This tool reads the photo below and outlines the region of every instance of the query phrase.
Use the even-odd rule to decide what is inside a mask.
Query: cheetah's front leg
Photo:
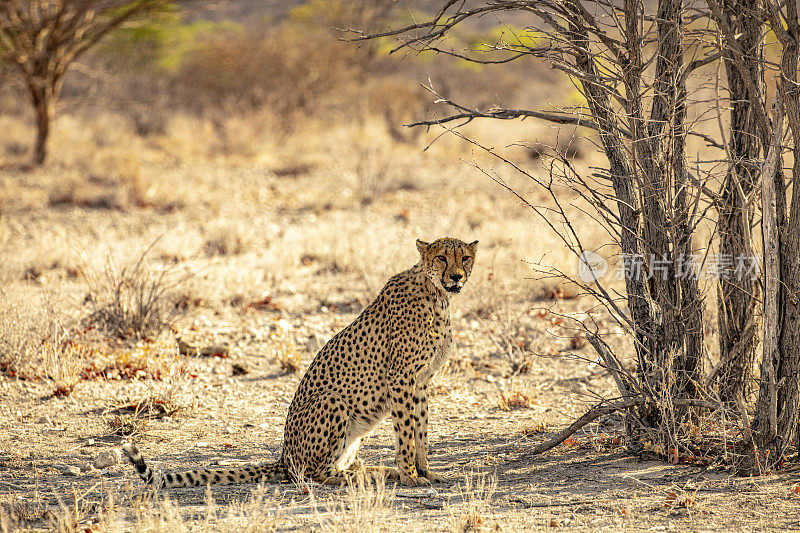
[[[427,384],[416,387],[418,388],[414,396],[415,418],[416,420],[414,437],[416,448],[416,458],[415,462],[418,475],[425,478],[432,483],[440,483],[446,481],[445,477],[430,471],[428,461],[428,445],[427,430],[428,414],[427,391]]]
[[[393,422],[396,439],[396,460],[399,471],[401,483],[405,485],[417,486],[430,484],[427,478],[418,476],[416,462],[416,456],[413,397],[413,380],[410,375],[397,378],[391,385],[389,392]]]
[[[432,361],[430,367],[418,376],[414,398],[415,416],[416,422],[415,427],[416,461],[418,475],[424,477],[434,484],[447,481],[446,477],[430,471],[428,463],[428,437],[427,432],[428,416],[427,386],[430,379],[444,364],[452,351],[452,336],[448,331],[441,348]]]

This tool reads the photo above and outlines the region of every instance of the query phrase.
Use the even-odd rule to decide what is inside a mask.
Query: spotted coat
[[[134,445],[125,445],[123,449],[145,482],[167,487],[308,478],[321,482],[341,482],[345,472],[361,466],[356,457],[363,438],[372,432],[379,422],[391,414],[396,440],[396,468],[365,467],[369,470],[383,470],[388,477],[398,477],[403,484],[418,485],[441,481],[442,477],[430,471],[428,463],[428,384],[431,377],[446,361],[453,347],[448,299],[463,288],[474,263],[477,241],[468,244],[456,239],[445,238],[429,243],[416,241],[421,260],[409,269],[390,278],[375,300],[349,325],[334,336],[318,353],[302,378],[289,408],[284,433],[284,447],[280,462],[233,469],[204,469],[181,473],[153,471],[144,461]]]

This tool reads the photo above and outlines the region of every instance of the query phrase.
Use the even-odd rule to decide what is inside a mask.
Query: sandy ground
[[[78,513],[82,524],[91,524],[104,508],[103,528],[148,529],[155,514],[170,528],[200,526],[221,530],[231,526],[230,510],[245,504],[241,519],[257,529],[298,530],[423,530],[479,529],[515,531],[564,527],[580,530],[717,531],[790,530],[800,528],[797,495],[790,494],[791,474],[754,479],[735,478],[719,468],[670,465],[626,455],[624,447],[609,444],[621,431],[617,419],[602,420],[574,437],[574,442],[537,457],[527,451],[588,406],[585,397],[572,392],[582,383],[590,391],[609,392],[609,378],[589,371],[586,364],[554,357],[536,357],[529,373],[508,377],[507,365],[498,357],[470,358],[472,354],[492,352],[482,332],[470,329],[468,318],[455,321],[459,347],[450,368],[438,378],[431,404],[431,466],[454,480],[430,489],[387,486],[378,499],[371,488],[337,488],[275,484],[260,489],[249,486],[180,489],[152,497],[127,463],[118,462],[119,436],[110,433],[107,421],[110,405],[164,391],[184,409],[172,416],[151,420],[135,439],[145,454],[161,467],[184,468],[212,464],[232,465],[273,460],[279,455],[283,418],[300,373],[288,374],[259,354],[258,344],[240,333],[219,333],[214,339],[232,344],[229,358],[186,357],[186,377],[169,383],[148,380],[83,382],[68,398],[51,398],[51,384],[1,379],[2,408],[0,482],[5,506],[29,507],[26,526],[46,527],[53,517],[46,511]],[[390,423],[384,422],[363,447],[362,458],[368,463],[391,464],[394,455]],[[308,331],[306,322],[325,324],[331,330],[354,315],[327,312],[289,321],[298,337]],[[232,330],[267,326],[274,318],[250,312]],[[525,405],[503,410],[499,394],[525,394]],[[113,464],[97,469],[91,463],[111,452]],[[254,498],[259,502],[257,513],[245,505]],[[234,364],[246,370],[244,375],[232,376]],[[589,439],[604,436],[606,444]]]
[[[31,353],[21,359],[35,379],[21,379],[7,367],[0,375],[0,497],[4,527],[76,530],[254,530],[491,530],[780,531],[800,529],[800,496],[789,490],[800,478],[795,470],[756,479],[734,478],[721,465],[679,466],[626,454],[620,421],[614,416],[601,419],[545,455],[533,456],[529,451],[584,412],[601,396],[615,397],[613,384],[569,321],[595,320],[607,341],[623,355],[631,350],[611,320],[586,297],[575,297],[552,280],[535,280],[531,264],[570,266],[567,254],[541,221],[479,172],[457,159],[477,160],[467,149],[446,145],[437,152],[390,145],[379,130],[308,131],[256,161],[186,156],[186,137],[180,157],[164,156],[166,146],[179,146],[175,138],[130,139],[107,152],[108,161],[87,179],[82,161],[95,145],[70,137],[70,117],[55,138],[63,141],[51,165],[35,172],[1,171],[0,245],[3,252],[3,336],[25,335],[42,351],[48,334],[33,326],[50,312],[79,332],[90,309],[88,277],[101,284],[110,261],[119,270],[153,244],[144,264],[151,268],[192,274],[174,290],[182,311],[176,323],[154,342],[115,342],[73,334],[73,341],[96,347],[94,352]],[[153,495],[117,454],[122,441],[132,437],[149,460],[166,469],[270,461],[279,457],[284,416],[299,378],[318,348],[358,314],[391,275],[415,262],[414,238],[434,239],[445,234],[481,242],[469,288],[452,302],[455,354],[432,389],[430,433],[432,466],[453,480],[434,489],[368,485],[339,488],[285,484],[184,489]],[[133,415],[117,407],[157,399],[170,413],[152,417],[129,438],[114,431]],[[393,463],[391,425],[385,421],[364,444],[361,457],[368,463]],[[100,361],[138,361],[142,368],[131,375],[79,378],[85,368]],[[224,357],[180,353],[177,337],[196,348],[223,346]],[[95,123],[96,137],[118,128],[111,118]],[[578,226],[592,238],[593,224],[575,211]],[[542,200],[528,183],[516,183],[534,201]],[[75,386],[63,397],[52,394],[63,385]],[[297,363],[299,371],[286,371],[286,361]]]

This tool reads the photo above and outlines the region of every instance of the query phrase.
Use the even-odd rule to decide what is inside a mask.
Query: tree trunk
[[[720,236],[719,255],[728,269],[720,273],[717,298],[720,354],[719,391],[721,400],[733,404],[739,396],[747,397],[752,377],[757,341],[756,309],[760,287],[750,269],[753,256],[751,229],[753,218],[750,199],[756,186],[757,170],[755,165],[759,157],[758,131],[745,80],[734,64],[736,60],[732,51],[727,47],[724,56],[731,106],[731,136],[728,143],[731,165],[726,176],[720,200],[718,232]],[[758,9],[760,0],[724,0],[724,14],[749,60],[747,64],[751,79],[760,84],[763,77],[761,36],[762,22],[759,17],[746,15]]]
[[[685,164],[686,109],[685,104],[686,92],[684,79],[681,74],[683,62],[682,0],[660,0],[658,6],[658,52],[656,57],[654,91],[651,111],[647,123],[647,135],[635,143],[637,162],[642,171],[643,238],[654,267],[650,274],[650,292],[658,309],[658,330],[661,340],[656,352],[651,354],[650,370],[662,375],[660,379],[649,378],[655,391],[661,391],[665,399],[694,398],[699,397],[703,376],[703,352],[702,301],[696,277],[681,272],[681,261],[688,261],[692,250],[690,210],[687,205],[688,176]],[[679,419],[691,408],[687,406],[667,415]],[[679,420],[668,420],[669,425]]]
[[[29,82],[28,86],[36,118],[36,126],[37,130],[32,161],[34,165],[42,165],[46,159],[47,151],[47,143],[50,132],[50,125],[54,112],[54,98],[53,91],[45,84],[33,82]]]
[[[795,184],[800,180],[800,100],[797,71],[800,60],[800,23],[794,4],[790,3],[782,14],[777,6],[768,4],[767,11],[772,26],[782,47],[781,72],[778,84],[771,145],[762,174],[762,190],[774,189],[774,194],[763,200],[765,209],[763,215],[766,283],[764,345],[759,396],[753,423],[753,445],[749,463],[743,470],[761,472],[769,471],[781,464],[796,435],[800,405],[800,276],[800,187],[792,187],[790,210],[787,218],[785,206],[787,189],[782,172],[782,112],[786,114],[793,143],[793,156],[792,178]],[[774,209],[766,200],[771,200],[774,195]]]
[[[683,62],[681,0],[660,0],[658,11],[659,50],[656,61],[653,105],[648,117],[645,112],[640,90],[643,67],[641,63],[640,6],[633,0],[625,2],[625,40],[630,62],[625,74],[626,94],[630,94],[629,122],[632,135],[632,151],[626,152],[622,147],[609,113],[612,108],[607,94],[599,84],[580,83],[591,113],[598,125],[601,142],[610,164],[610,178],[617,198],[621,224],[620,243],[624,258],[642,263],[626,271],[625,281],[628,305],[636,334],[637,374],[642,384],[657,401],[638,408],[637,420],[646,428],[659,429],[673,428],[687,414],[689,407],[673,408],[672,399],[698,397],[702,380],[703,331],[702,324],[702,301],[696,277],[679,275],[679,262],[691,255],[691,225],[686,200],[688,174],[685,167],[684,141],[686,128],[685,89],[680,73]],[[590,49],[588,32],[574,24],[567,38],[581,51]],[[590,79],[598,78],[589,52],[576,54],[576,67]],[[632,426],[631,445],[636,446],[638,428]],[[672,432],[666,429],[669,445],[674,446]]]
[[[782,109],[779,102],[776,107],[774,125],[775,131],[761,172],[762,226],[764,257],[764,337],[759,396],[752,425],[752,452],[740,470],[744,474],[754,473],[759,474],[769,471],[769,449],[775,441],[777,434],[777,387],[776,374],[780,361],[779,340],[781,323],[780,310],[781,251],[780,240],[780,226],[777,206],[779,195],[782,191],[782,179],[776,179],[780,174],[778,170],[780,159],[780,146],[783,120]]]
[[[780,239],[781,293],[780,303],[781,319],[778,342],[779,358],[775,370],[776,392],[776,406],[775,418],[777,422],[776,435],[774,440],[762,444],[763,454],[769,454],[768,464],[779,465],[787,450],[793,443],[797,428],[800,405],[800,302],[797,297],[800,293],[800,187],[793,186],[788,221],[781,229]],[[778,84],[778,91],[792,136],[794,157],[792,176],[795,185],[800,178],[800,131],[800,91],[797,74],[800,55],[800,27],[796,13],[790,13],[781,64],[781,77]]]

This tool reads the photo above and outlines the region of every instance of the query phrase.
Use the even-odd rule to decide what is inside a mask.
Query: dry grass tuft
[[[485,475],[466,475],[463,485],[459,483],[459,490],[463,504],[449,507],[452,532],[463,533],[470,531],[482,531],[489,530],[490,526],[488,522],[492,499],[497,489],[497,478],[493,476],[487,480]]]
[[[74,486],[65,498],[57,497],[57,506],[50,505],[41,492],[37,492],[34,497],[24,502],[14,501],[0,505],[0,532],[23,531],[53,531],[58,533],[135,531],[178,532],[189,531],[206,532],[233,531],[250,533],[275,531],[285,513],[279,491],[271,492],[271,487],[257,486],[248,496],[227,502],[225,506],[219,506],[210,493],[206,493],[206,503],[196,511],[188,511],[181,505],[174,504],[167,493],[155,496],[145,495],[133,498],[131,512],[121,512],[113,493],[103,492],[102,500],[98,502],[92,490],[82,494]]]
[[[166,417],[171,417],[185,410],[188,407],[182,403],[177,401],[174,394],[168,393],[150,394],[138,400],[125,400],[117,403],[110,408],[109,413],[119,415],[131,414],[139,418],[154,419],[158,419]]]
[[[114,498],[109,495],[102,507],[87,497],[87,493],[82,493],[73,485],[67,497],[67,503],[60,495],[56,495],[57,507],[49,506],[42,493],[37,491],[27,502],[14,502],[0,506],[0,532],[4,533],[12,531],[51,531],[59,533],[69,533],[89,531],[115,531],[122,530],[116,522]]]
[[[106,419],[106,422],[111,434],[125,437],[138,436],[143,434],[149,421],[131,414],[123,414],[121,415],[114,415]]]
[[[32,300],[30,309],[22,302],[14,306],[0,306],[0,370],[10,377],[29,380],[51,380],[53,387],[51,395],[55,397],[69,396],[81,381],[112,381],[132,379],[149,379],[162,380],[185,374],[187,368],[177,360],[177,346],[167,341],[155,343],[141,342],[133,346],[110,346],[105,343],[90,339],[92,328],[67,327],[63,324],[68,320],[62,312],[56,311],[48,296],[39,300]]]
[[[541,419],[536,419],[531,422],[527,423],[522,426],[522,433],[527,436],[536,435],[546,432],[549,428],[545,420]]]
[[[303,351],[296,345],[292,332],[293,326],[285,319],[280,319],[272,326],[272,330],[268,336],[268,342],[266,346],[267,352],[265,355],[273,358],[283,372],[288,373],[293,373],[299,371],[302,367],[302,361]]]
[[[151,392],[137,400],[127,399],[116,403],[107,409],[103,414],[106,423],[112,434],[126,437],[142,435],[151,420],[174,416],[184,411],[188,408],[187,404],[178,400],[174,392],[175,388],[171,388],[159,393]]]
[[[107,346],[101,343],[76,340],[66,340],[59,349],[60,367],[50,370],[44,377],[52,379],[55,385],[52,396],[59,397],[69,396],[80,382],[89,381],[151,380],[162,381],[171,381],[187,373],[187,366],[178,359],[177,348],[172,342],[140,342],[133,347],[117,346]]]
[[[293,341],[280,334],[273,334],[271,337],[276,359],[282,371],[288,373],[293,373],[299,371],[302,366],[302,353],[294,343]]]
[[[47,518],[49,514],[45,506],[41,505],[41,501],[11,501],[0,506],[0,532],[4,533],[14,531],[21,531],[26,523],[39,522]]]
[[[669,509],[685,508],[687,509],[695,507],[697,504],[697,491],[688,491],[678,487],[676,487],[671,490],[666,491],[664,499],[662,503],[662,508]]]
[[[0,307],[0,370],[10,377],[29,380],[52,379],[57,388],[69,393],[78,381],[82,370],[85,353],[84,348],[69,341],[73,331],[65,325],[65,318],[54,309],[49,295],[43,292],[41,299],[34,299],[29,308],[23,302],[13,305]]]
[[[225,506],[218,506],[211,493],[207,491],[205,504],[197,511],[189,513],[179,505],[175,505],[167,494],[163,494],[157,501],[142,499],[135,508],[134,527],[126,526],[120,523],[114,525],[126,530],[166,532],[179,531],[209,532],[232,531],[246,533],[275,532],[284,514],[283,503],[276,492],[272,494],[268,487],[258,486],[245,498],[227,502]]]
[[[320,526],[323,530],[332,531],[347,531],[360,532],[383,531],[382,520],[386,520],[393,511],[393,503],[396,495],[394,489],[386,489],[386,479],[380,471],[370,472],[361,469],[348,478],[345,495],[341,498],[336,498],[326,505],[327,511],[326,516],[319,516]]]
[[[182,312],[175,289],[188,279],[188,275],[178,276],[171,266],[159,268],[148,265],[145,261],[147,255],[156,243],[154,241],[139,257],[136,261],[120,269],[115,265],[109,255],[102,273],[96,275],[84,273],[84,277],[88,290],[85,301],[92,309],[88,322],[111,334],[123,338],[143,339],[156,337],[165,329],[173,325]]]

